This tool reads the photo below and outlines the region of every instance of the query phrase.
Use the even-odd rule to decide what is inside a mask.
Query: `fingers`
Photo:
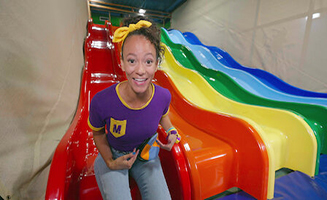
[[[133,165],[135,161],[137,158],[139,151],[138,149],[137,152],[134,148],[134,151],[130,153],[123,156],[119,157],[115,160],[117,168],[115,169],[130,169]]]
[[[172,151],[171,150],[174,144],[173,142],[169,141],[166,146],[168,151]]]
[[[135,151],[137,150],[135,148],[131,154],[132,154],[132,155],[131,159],[135,159],[133,160],[135,161],[139,153],[139,150]]]
[[[156,141],[160,147],[161,148],[163,148],[165,145],[158,139],[156,139]]]
[[[130,156],[128,161],[127,159],[128,169],[130,169],[136,160],[139,152],[139,150],[135,151],[135,148],[134,151],[131,153],[127,155],[130,155],[131,157]]]
[[[169,151],[171,150],[174,144],[174,143],[170,141],[169,140],[167,144],[164,144],[159,140],[158,139],[156,140],[160,147],[161,148],[166,150]]]
[[[123,156],[121,156],[125,159],[123,160],[128,160],[134,158],[132,157],[137,157],[139,150],[136,151],[136,149],[134,149],[133,152],[130,153]]]
[[[130,153],[124,156],[126,161],[131,162],[131,160],[133,164],[136,159],[138,155],[139,151],[138,149],[137,152],[134,148],[133,152]]]
[[[175,143],[177,139],[177,135],[170,134],[168,138],[168,141],[173,143],[174,144]]]

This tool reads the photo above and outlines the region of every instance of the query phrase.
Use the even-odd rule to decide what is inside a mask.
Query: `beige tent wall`
[[[204,44],[221,48],[228,52],[235,60],[244,66],[263,69],[272,73],[288,83],[297,87],[308,90],[327,93],[327,4],[327,0],[218,0],[189,0],[174,12],[172,18],[172,28],[177,29],[183,32],[189,31],[194,33],[201,41]]]
[[[84,64],[83,49],[83,43],[86,35],[87,15],[87,2],[82,0],[60,0],[52,1],[30,0],[26,1],[12,0],[0,0],[0,128],[0,196],[6,199],[8,195],[15,200],[31,200],[44,199],[51,156],[60,140],[70,124],[76,108],[79,94],[81,71]]]

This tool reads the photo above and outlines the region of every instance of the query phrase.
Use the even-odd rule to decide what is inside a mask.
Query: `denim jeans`
[[[131,175],[135,180],[138,186],[142,196],[142,200],[167,200],[171,199],[171,198],[166,182],[162,169],[159,157],[153,160],[149,161],[143,162],[137,159],[136,160],[131,169],[119,170],[110,170],[99,153],[95,161],[94,165],[94,169],[97,182],[99,188],[101,192],[102,196],[104,200],[132,200],[129,185],[129,175]],[[122,152],[112,149],[113,158],[115,159],[121,156],[131,152]]]

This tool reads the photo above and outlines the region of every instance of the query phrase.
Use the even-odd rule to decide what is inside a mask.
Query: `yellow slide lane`
[[[166,72],[184,97],[194,104],[202,108],[207,110],[240,118],[249,123],[260,135],[265,143],[268,152],[269,162],[268,199],[273,198],[275,178],[275,170],[282,168],[287,168],[300,171],[314,177],[317,151],[317,142],[313,132],[309,126],[302,118],[295,114],[284,110],[262,107],[244,104],[228,99],[219,93],[207,83],[205,79],[195,71],[185,68],[178,63],[173,56],[169,48],[165,44],[161,44],[165,47],[165,54],[164,59],[159,68]]]

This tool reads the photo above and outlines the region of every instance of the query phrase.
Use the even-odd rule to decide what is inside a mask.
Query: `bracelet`
[[[171,135],[176,135],[177,136],[176,141],[175,143],[179,143],[181,139],[181,137],[178,133],[177,129],[175,127],[171,127],[171,128],[167,130],[167,135],[168,133],[167,139],[168,141],[168,137]]]

